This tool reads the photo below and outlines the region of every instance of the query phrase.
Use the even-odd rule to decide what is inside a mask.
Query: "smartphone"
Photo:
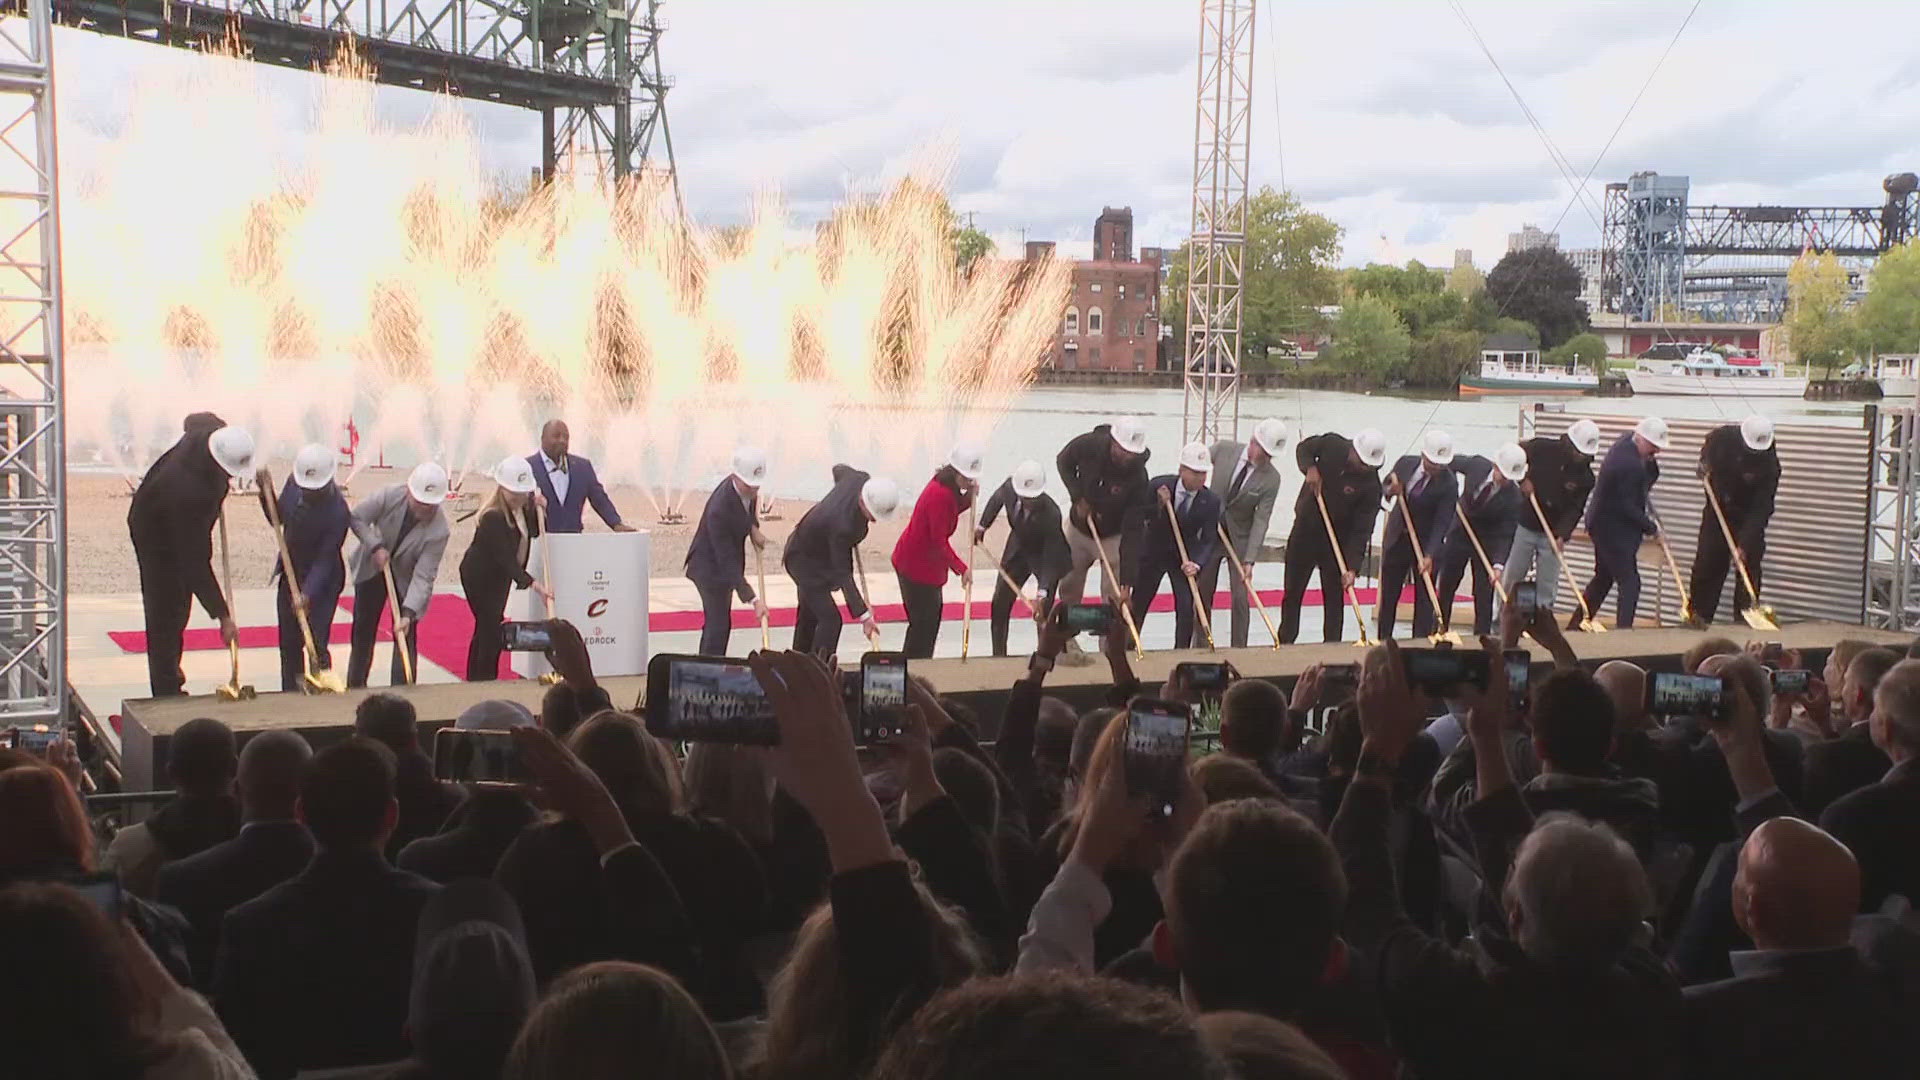
[[[903,729],[901,715],[906,705],[907,659],[902,653],[869,652],[863,655],[860,670],[860,698],[857,716],[857,740],[862,746],[881,742],[900,734]]]
[[[659,653],[648,664],[645,713],[647,729],[657,737],[675,741],[717,742],[754,745],[775,745],[781,740],[772,708],[751,668],[743,662],[721,658]]]
[[[1192,711],[1183,703],[1142,697],[1134,699],[1129,705],[1122,743],[1123,765],[1129,793],[1150,798],[1153,817],[1171,818],[1179,794],[1182,774],[1186,770]]]
[[[1177,681],[1184,673],[1186,685],[1194,691],[1204,693],[1219,693],[1224,691],[1230,682],[1231,675],[1227,664],[1223,662],[1179,662],[1173,669],[1170,681]]]
[[[1777,694],[1798,694],[1807,692],[1811,673],[1803,669],[1777,669],[1771,671],[1772,691]]]
[[[1662,672],[1651,675],[1648,681],[1647,710],[1651,715],[1662,717],[1693,716],[1716,718],[1723,712],[1723,680],[1717,677]]]
[[[1490,683],[1490,658],[1484,650],[1443,648],[1399,648],[1404,673],[1409,686],[1433,693],[1442,693],[1454,687],[1467,684],[1484,693]]]
[[[62,728],[43,725],[34,725],[29,727],[14,727],[6,731],[4,744],[7,748],[16,749],[42,758],[46,756],[53,742],[59,739],[65,733]]]
[[[1512,649],[1504,651],[1503,656],[1509,699],[1510,714],[1516,716],[1525,713],[1530,704],[1530,687],[1531,655],[1526,649]]]
[[[1097,603],[1072,603],[1063,605],[1061,616],[1061,627],[1071,634],[1087,633],[1106,634],[1117,613],[1110,603],[1101,602]]]
[[[520,783],[534,779],[521,760],[516,742],[509,731],[442,728],[435,733],[433,759],[436,778],[456,782],[491,783]]]
[[[1538,588],[1536,580],[1528,579],[1517,583],[1512,590],[1511,601],[1515,608],[1516,614],[1522,625],[1530,625],[1537,617],[1539,608],[1538,601]]]
[[[111,923],[118,924],[123,917],[124,894],[122,885],[116,873],[106,872],[87,875],[63,882],[80,894],[101,912]]]
[[[552,647],[551,625],[544,621],[531,622],[505,621],[501,627],[501,638],[504,648],[509,651],[530,652],[543,652]]]
[[[1320,680],[1323,686],[1334,686],[1357,687],[1360,677],[1360,665],[1356,663],[1346,663],[1342,664],[1322,664]]]

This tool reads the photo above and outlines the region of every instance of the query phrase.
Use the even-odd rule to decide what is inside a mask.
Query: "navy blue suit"
[[[623,521],[598,478],[591,460],[575,455],[568,454],[565,464],[569,480],[567,496],[563,499],[558,497],[549,477],[543,453],[535,453],[526,458],[532,468],[540,491],[547,501],[545,529],[549,533],[579,533],[583,531],[583,508],[588,502],[609,527],[619,526]]]
[[[1510,548],[1525,500],[1517,483],[1506,483],[1486,487],[1495,467],[1490,459],[1475,455],[1457,455],[1451,466],[1460,479],[1459,502],[1490,560],[1504,560]],[[1449,609],[1460,582],[1471,566],[1474,604],[1474,634],[1483,636],[1493,631],[1493,583],[1485,565],[1473,551],[1473,542],[1454,510],[1448,508],[1446,538],[1436,558],[1436,588]]]
[[[1418,575],[1412,540],[1407,534],[1406,517],[1397,505],[1388,510],[1382,548],[1380,589],[1378,601],[1378,636],[1383,640],[1393,637],[1399,596],[1407,579],[1413,579],[1415,596],[1413,630],[1415,637],[1432,634],[1436,619],[1432,601]],[[1437,561],[1449,526],[1454,520],[1453,506],[1459,493],[1456,477],[1451,468],[1429,474],[1417,493],[1413,491],[1424,460],[1420,455],[1407,455],[1397,461],[1388,475],[1399,478],[1409,496],[1408,504],[1424,555]]]
[[[329,638],[338,600],[347,579],[342,550],[349,527],[350,508],[334,483],[310,492],[301,488],[289,476],[276,500],[298,586],[308,603],[307,619],[317,648],[319,669],[331,668]],[[305,644],[286,586],[275,587],[282,691],[300,691],[305,668],[304,659]],[[276,557],[270,578],[276,581],[283,576],[281,561]],[[259,492],[264,513],[266,492]]]
[[[1191,647],[1195,620],[1192,588],[1180,587],[1185,577],[1180,552],[1158,492],[1167,490],[1176,508],[1183,493],[1189,496],[1186,511],[1177,516],[1189,561],[1203,567],[1215,554],[1219,545],[1217,528],[1221,506],[1219,498],[1207,486],[1186,494],[1176,474],[1153,478],[1149,488],[1149,516],[1142,521],[1140,553],[1129,605],[1143,628],[1150,606],[1162,580],[1172,578],[1175,609],[1175,648]]]
[[[731,633],[731,594],[737,594],[744,603],[752,603],[756,595],[745,574],[745,547],[757,522],[757,505],[749,509],[748,503],[758,499],[741,496],[731,475],[722,479],[709,497],[688,550],[684,566],[686,575],[695,585],[703,604],[703,625],[699,655],[725,656]]]
[[[1640,585],[1638,554],[1643,539],[1658,532],[1649,510],[1650,490],[1659,477],[1658,463],[1640,453],[1630,432],[1617,438],[1603,461],[1584,520],[1595,551],[1595,574],[1585,591],[1586,606],[1597,614],[1613,584],[1618,583],[1617,626],[1625,630],[1633,625]]]

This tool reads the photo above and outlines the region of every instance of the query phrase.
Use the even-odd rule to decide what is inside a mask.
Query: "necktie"
[[[1494,491],[1494,481],[1490,478],[1475,490],[1469,501],[1469,510],[1478,510],[1486,505]]]
[[[1179,495],[1176,506],[1176,514],[1183,521],[1185,520],[1191,497],[1190,493],[1183,488]]]
[[[1243,461],[1233,477],[1226,495],[1227,501],[1231,502],[1240,492],[1250,470],[1250,462]]]
[[[1427,471],[1423,468],[1419,468],[1416,472],[1413,482],[1409,490],[1409,497],[1417,497],[1424,488],[1427,478]]]

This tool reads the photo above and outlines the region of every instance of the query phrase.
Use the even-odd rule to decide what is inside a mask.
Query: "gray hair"
[[[1879,680],[1874,693],[1874,710],[1881,718],[1889,744],[1899,746],[1911,752],[1920,752],[1920,660],[1908,659],[1896,664]]]
[[[1608,826],[1569,814],[1546,814],[1519,847],[1505,890],[1508,910],[1518,909],[1518,939],[1522,949],[1535,961],[1552,967],[1597,968],[1612,964],[1631,947],[1652,904],[1652,892],[1634,849]]]

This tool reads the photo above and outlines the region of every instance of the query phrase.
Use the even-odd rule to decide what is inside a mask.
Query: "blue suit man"
[[[542,428],[541,451],[525,459],[532,466],[539,489],[546,500],[545,531],[549,533],[579,533],[583,531],[583,510],[589,502],[605,523],[615,532],[633,532],[635,527],[624,523],[597,476],[591,461],[568,453],[570,433],[565,421],[551,420]]]
[[[1427,434],[1422,454],[1400,457],[1388,475],[1385,494],[1402,500],[1410,513],[1425,560],[1416,567],[1413,542],[1407,531],[1406,514],[1396,507],[1388,514],[1382,546],[1380,590],[1378,600],[1378,636],[1383,641],[1393,636],[1399,597],[1406,581],[1412,576],[1415,594],[1413,632],[1415,638],[1433,633],[1437,615],[1421,577],[1431,578],[1447,532],[1454,520],[1453,506],[1458,496],[1457,478],[1451,467],[1454,455],[1451,436],[1435,430]]]
[[[276,501],[279,518],[283,525],[296,586],[317,651],[316,671],[331,668],[329,639],[337,604],[347,579],[342,550],[349,527],[350,508],[335,482],[336,454],[325,446],[314,444],[301,449]],[[282,691],[300,691],[305,670],[305,638],[301,632],[291,591],[283,584],[275,586]],[[263,484],[256,490],[265,514],[269,488]],[[282,563],[276,558],[270,578],[278,582],[283,576]]]
[[[1596,614],[1614,585],[1618,583],[1617,624],[1622,630],[1633,627],[1640,585],[1638,552],[1643,540],[1659,533],[1658,525],[1651,515],[1650,494],[1660,472],[1654,457],[1670,443],[1666,422],[1659,417],[1646,417],[1629,433],[1619,437],[1604,458],[1584,521],[1594,548],[1595,574],[1583,593],[1587,608]]]
[[[1221,499],[1205,485],[1212,464],[1207,446],[1195,442],[1182,451],[1179,474],[1156,477],[1149,484],[1150,500],[1137,534],[1140,538],[1138,559],[1123,549],[1122,562],[1135,562],[1133,573],[1122,578],[1134,582],[1129,595],[1131,608],[1143,630],[1148,611],[1162,581],[1171,578],[1175,605],[1175,648],[1191,647],[1195,621],[1194,588],[1182,582],[1195,577],[1219,551],[1218,525],[1221,508]],[[1167,511],[1170,505],[1179,524],[1180,542],[1176,541]],[[1186,561],[1181,560],[1181,541],[1185,545]]]

